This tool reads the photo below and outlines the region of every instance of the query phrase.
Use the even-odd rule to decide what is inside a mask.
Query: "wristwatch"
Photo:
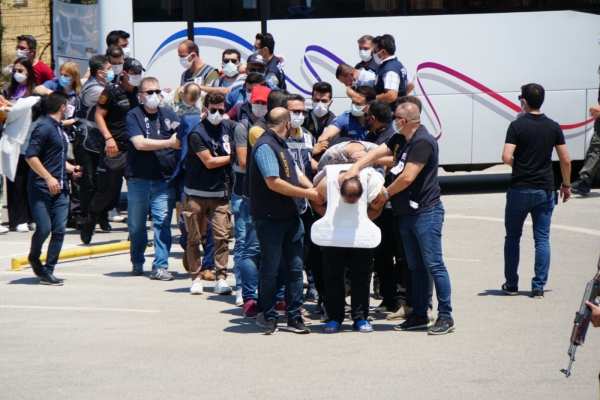
[[[385,189],[383,193],[387,200],[388,199],[390,198],[390,196],[387,190],[386,191]]]

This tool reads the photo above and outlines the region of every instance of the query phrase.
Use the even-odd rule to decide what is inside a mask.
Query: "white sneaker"
[[[193,280],[192,285],[190,289],[190,294],[195,295],[204,293],[203,292],[203,288],[201,280],[198,278],[197,278]]]
[[[5,227],[0,224],[0,234],[6,233],[9,232],[9,229]]]
[[[120,215],[119,211],[116,208],[111,210],[108,213],[108,217],[109,221],[114,222],[123,222],[125,218],[124,217]]]
[[[214,294],[223,295],[229,295],[233,292],[231,288],[224,279],[218,279],[214,287]]]
[[[23,223],[16,226],[16,229],[15,227],[16,232],[29,232],[29,228],[27,223]]]
[[[245,304],[244,303],[242,295],[242,290],[243,289],[239,288],[236,290],[235,299],[235,303],[236,307],[241,307]]]

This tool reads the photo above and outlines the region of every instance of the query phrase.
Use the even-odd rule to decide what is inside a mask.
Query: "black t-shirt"
[[[195,154],[208,149],[198,133],[196,132],[191,132],[189,136],[189,145]]]
[[[416,142],[407,156],[407,162],[416,163],[427,164],[428,161],[433,152],[433,148],[432,148],[431,144],[426,141],[418,141],[417,144]]]
[[[549,190],[554,189],[554,179],[551,160],[554,146],[566,144],[562,130],[558,124],[543,114],[533,114],[527,113],[510,124],[507,133],[505,143],[516,145],[511,179],[509,187],[514,188]]]
[[[108,129],[117,142],[128,142],[125,119],[128,112],[139,104],[137,99],[138,89],[136,86],[132,92],[128,92],[118,84],[108,84],[99,97],[98,106],[99,107],[108,111],[104,119]]]

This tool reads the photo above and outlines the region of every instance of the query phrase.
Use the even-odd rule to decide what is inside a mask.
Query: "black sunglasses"
[[[149,95],[156,94],[158,94],[156,95],[161,94],[161,90],[160,89],[156,90],[150,90],[142,92],[144,94]]]
[[[13,69],[13,73],[24,73],[27,71],[24,69]]]
[[[394,116],[394,121],[398,121],[404,119],[406,121],[407,121],[404,117]]]
[[[518,98],[519,101],[523,99],[523,96],[521,95],[519,95]]]
[[[303,110],[288,110],[290,113],[298,115],[298,114],[302,114],[303,116],[307,116],[308,112],[309,111]]]
[[[263,72],[266,70],[263,68],[247,68],[247,71],[250,73]]]
[[[215,112],[220,112],[218,113],[222,115],[226,112],[225,111],[224,109],[212,109],[207,111],[211,114],[215,114]]]
[[[372,114],[365,112],[364,115],[365,118],[369,118],[374,114]]]

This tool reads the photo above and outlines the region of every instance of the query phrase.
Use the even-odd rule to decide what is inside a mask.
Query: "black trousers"
[[[30,167],[26,160],[24,155],[19,155],[19,157],[14,182],[6,178],[7,186],[7,202],[9,225],[12,229],[18,225],[32,222],[33,218],[30,211],[28,200],[28,193],[27,186]]]
[[[75,162],[82,167],[82,176],[78,179],[79,187],[79,192],[80,212],[82,217],[87,217],[89,207],[91,203],[96,185],[97,169],[99,161],[99,154],[94,152],[89,151],[84,148],[82,143],[74,148]]]
[[[99,161],[98,168],[97,189],[94,193],[91,203],[89,207],[88,213],[94,215],[100,215],[105,208],[114,204],[115,199],[121,188],[126,162],[126,152],[120,150],[114,158],[107,155],[101,156]]]
[[[310,234],[313,223],[320,219],[321,217],[309,208],[305,213],[301,215],[305,230],[304,243],[304,257],[308,283],[313,284],[320,296],[324,294],[323,259],[321,247],[312,242]]]
[[[351,303],[351,314],[353,320],[367,319],[369,310],[370,288],[371,277],[373,266],[373,249],[329,247],[321,247],[324,261],[324,280],[325,292],[324,303],[329,319],[341,324],[344,320],[345,294],[344,278],[346,267],[349,269],[352,288]]]
[[[379,217],[373,221],[381,229],[381,242],[374,250],[374,270],[378,275],[380,279],[380,293],[383,298],[383,304],[391,308],[397,308],[397,299],[398,293],[396,281],[394,259],[398,245],[396,235],[394,234],[393,221],[394,221],[392,209],[384,209]]]

